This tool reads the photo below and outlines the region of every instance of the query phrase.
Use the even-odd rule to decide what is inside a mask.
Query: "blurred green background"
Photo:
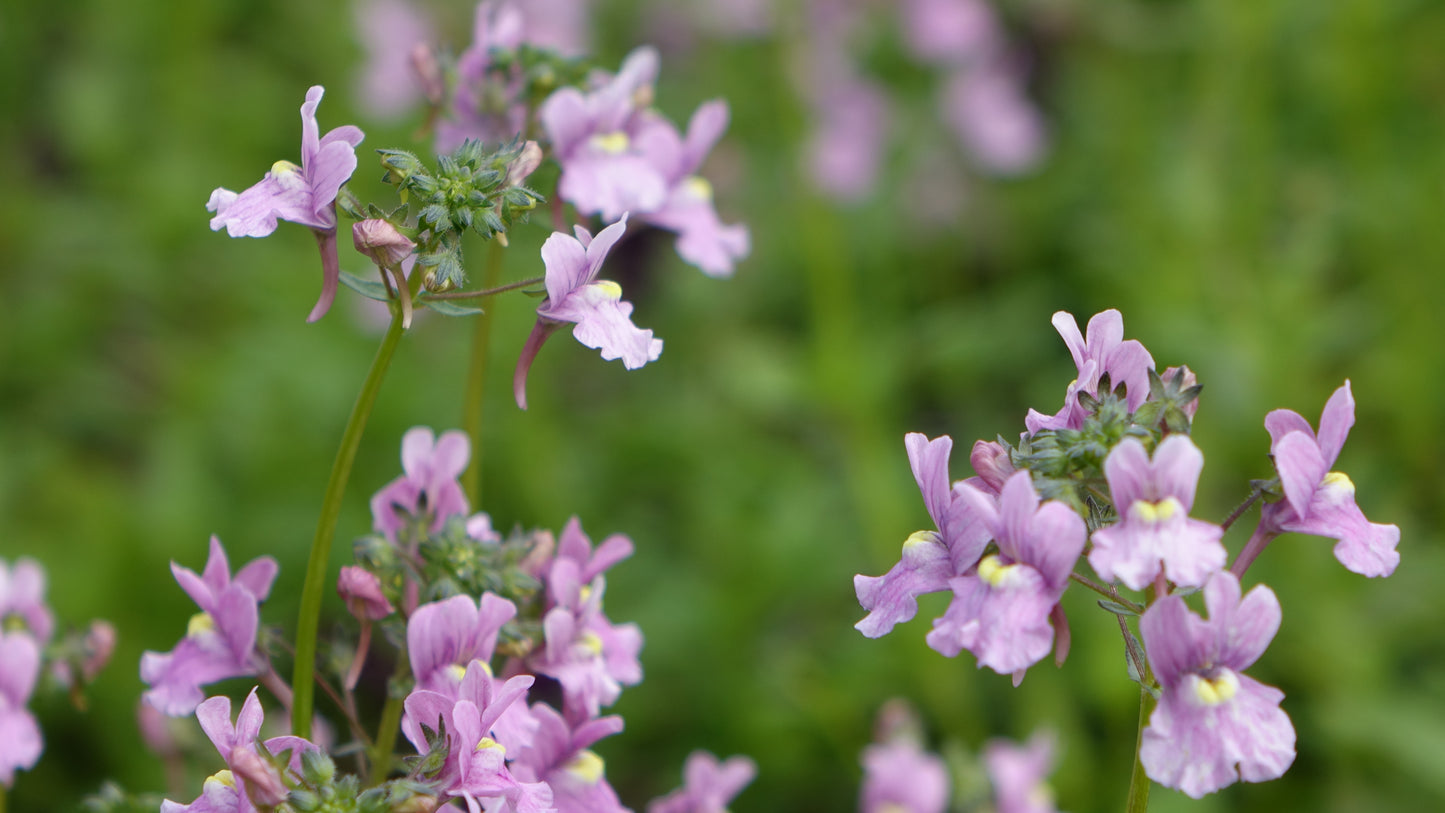
[[[840,206],[808,190],[798,158],[807,115],[781,71],[804,28],[790,6],[772,33],[740,41],[707,36],[665,51],[658,105],[677,121],[712,96],[728,98],[734,123],[710,165],[724,218],[750,224],[754,250],[731,281],[710,280],[678,261],[667,234],[636,237],[608,263],[644,325],[667,341],[661,361],[630,373],[561,335],[550,342],[531,373],[529,413],[514,409],[507,384],[535,305],[522,296],[499,300],[485,420],[483,505],[498,525],[559,528],[575,513],[593,537],[629,533],[638,554],[609,574],[608,615],[643,627],[645,680],[617,703],[628,730],[600,746],[613,784],[633,809],[676,785],[689,750],[751,754],[761,771],[734,810],[854,810],[861,748],[886,697],[911,698],[938,744],[1058,730],[1063,752],[1053,783],[1061,809],[1100,812],[1122,808],[1138,709],[1113,621],[1077,588],[1066,596],[1075,645],[1065,666],[1037,665],[1022,685],[927,649],[923,636],[945,601],[925,601],[919,619],[874,642],[859,636],[852,575],[887,571],[907,534],[929,524],[902,450],[905,431],[954,436],[956,478],[971,440],[1018,433],[1028,407],[1053,413],[1074,370],[1049,315],[1116,308],[1162,366],[1187,362],[1205,386],[1194,435],[1207,457],[1196,515],[1221,519],[1269,469],[1264,412],[1289,406],[1312,420],[1345,377],[1353,381],[1359,420],[1341,460],[1370,519],[1400,525],[1402,566],[1389,581],[1367,581],[1338,566],[1325,539],[1286,536],[1249,573],[1279,593],[1285,623],[1252,676],[1282,688],[1299,737],[1297,762],[1278,782],[1235,786],[1199,802],[1156,787],[1152,810],[1423,810],[1445,806],[1445,664],[1440,450],[1445,282],[1445,4],[1420,0],[1017,1],[1001,8],[1031,63],[1030,90],[1050,128],[1050,152],[1034,173],[1000,182],[952,171],[961,207],[940,212],[912,185],[933,76],[898,64],[880,27],[874,65],[908,115],[889,141],[880,188],[866,201]],[[416,119],[376,123],[359,114],[354,8],[347,3],[56,1],[0,10],[0,137],[7,192],[0,201],[0,557],[34,556],[48,567],[55,612],[73,625],[108,617],[121,634],[115,658],[79,713],[54,691],[36,694],[47,752],[11,791],[12,811],[70,809],[109,776],[133,790],[166,790],[161,765],[142,747],[134,722],[140,652],[171,648],[193,610],[166,565],[202,566],[210,533],[224,539],[235,564],[269,552],[283,568],[262,620],[290,632],[322,491],[342,427],[379,335],[348,290],[323,322],[305,325],[319,280],[311,235],[287,224],[268,240],[232,240],[209,230],[203,205],[213,187],[245,188],[278,158],[296,159],[297,110],[308,85],[326,85],[322,129],[356,121],[368,132],[353,189],[365,199],[385,194],[370,148],[409,145]],[[398,473],[399,438],[409,426],[458,427],[469,323],[430,315],[404,340],[361,449],[334,551],[333,574],[368,525],[367,496]],[[598,1],[595,38],[605,66],[650,37],[656,4]],[[506,280],[536,275],[549,218],[539,214],[506,251]],[[433,4],[462,48],[471,6]],[[219,762],[198,748],[186,802]],[[1254,514],[1225,539],[1233,552],[1247,536]],[[333,594],[323,630],[346,618]],[[364,261],[343,247],[343,266],[361,272]]]

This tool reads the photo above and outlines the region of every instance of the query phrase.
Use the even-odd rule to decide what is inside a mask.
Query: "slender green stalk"
[[[1152,697],[1148,690],[1141,686],[1140,710],[1134,762],[1126,808],[1126,813],[1147,813],[1151,782],[1144,770],[1139,756],[1142,739],[1152,707]]]
[[[397,736],[400,729],[404,698],[391,692],[389,683],[387,699],[383,708],[376,737],[371,747],[371,757],[372,773],[368,784],[373,787],[385,781],[389,773]],[[404,645],[398,650],[397,663],[392,677],[393,681],[405,678],[410,670],[408,654]]]
[[[292,728],[295,735],[306,738],[310,735],[313,704],[316,643],[322,599],[326,588],[330,550],[345,490],[364,429],[403,331],[401,308],[394,308],[392,320],[369,370],[348,421],[330,474],[308,563],[297,626],[296,650],[292,684],[294,699],[292,709]]]
[[[499,293],[543,284],[546,276],[540,276],[474,291],[451,292],[441,293],[428,293],[424,301],[485,298],[489,298]]]
[[[470,441],[471,453],[469,465],[463,475],[463,488],[470,505],[477,507],[480,498],[482,446],[483,402],[487,365],[489,354],[492,319],[491,295],[482,299],[481,305],[483,312],[475,317],[471,353],[464,396],[463,425]],[[501,272],[503,247],[500,240],[494,238],[490,244],[483,272],[483,289],[495,289]]]
[[[0,813],[5,813],[7,801],[6,800],[6,789],[4,785],[0,783]]]

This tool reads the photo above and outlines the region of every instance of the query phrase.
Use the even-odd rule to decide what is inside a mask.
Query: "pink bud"
[[[393,268],[409,256],[415,247],[415,243],[409,239],[388,221],[380,219],[365,219],[353,225],[353,241],[357,250],[382,268]]]
[[[87,683],[92,682],[109,661],[114,651],[116,640],[116,633],[113,625],[103,620],[93,620],[84,641],[85,657],[81,665],[82,679]]]
[[[1006,447],[997,441],[987,442],[979,439],[974,445],[970,455],[970,461],[976,473],[993,494],[999,494],[1004,484],[1015,471]]]
[[[1198,384],[1197,376],[1187,366],[1169,367],[1162,373],[1161,378],[1165,384],[1169,384],[1180,371],[1184,372],[1179,389],[1182,391]],[[1181,409],[1189,419],[1193,420],[1198,408],[1198,399],[1194,398]]]
[[[245,745],[234,748],[229,755],[228,764],[234,775],[245,783],[246,794],[254,805],[263,809],[273,808],[286,801],[289,792],[276,767],[258,753],[252,745]]]
[[[507,186],[518,186],[537,169],[543,159],[543,152],[536,141],[528,141],[508,167],[507,174]]]
[[[338,579],[337,590],[345,601],[350,612],[360,620],[364,618],[374,620],[382,619],[394,612],[394,608],[382,593],[380,582],[375,575],[358,566],[347,566],[342,568]]]

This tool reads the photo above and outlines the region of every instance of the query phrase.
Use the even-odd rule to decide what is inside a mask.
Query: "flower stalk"
[[[1151,786],[1151,781],[1146,773],[1140,757],[1143,736],[1152,708],[1152,697],[1146,686],[1153,679],[1147,673],[1141,674],[1144,681],[1140,690],[1140,707],[1134,756],[1134,761],[1126,807],[1126,813],[1146,813],[1148,806],[1148,799]]]
[[[468,368],[463,410],[463,426],[470,441],[471,455],[469,464],[463,475],[462,485],[470,506],[479,505],[481,480],[483,402],[492,323],[491,297],[496,291],[501,270],[503,246],[500,240],[493,239],[490,243],[483,272],[482,311],[474,321],[471,351]]]

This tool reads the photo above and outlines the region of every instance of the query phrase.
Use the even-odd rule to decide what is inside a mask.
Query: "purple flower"
[[[874,187],[887,135],[887,127],[890,117],[886,94],[875,83],[844,73],[833,75],[822,69],[824,76],[815,89],[809,88],[815,122],[804,151],[812,183],[825,194],[844,201],[857,201],[867,196]]]
[[[527,106],[520,96],[523,88],[521,76],[501,76],[492,71],[492,51],[497,50],[513,51],[524,42],[524,22],[521,10],[512,3],[483,2],[476,5],[473,43],[459,56],[456,68],[457,82],[449,117],[441,119],[437,124],[436,152],[450,153],[469,139],[487,142],[505,142],[521,134],[526,128]]]
[[[338,578],[337,590],[345,602],[349,611],[358,619],[378,620],[392,614],[395,610],[391,603],[384,597],[379,579],[373,574],[359,566],[346,566],[341,568]]]
[[[1051,501],[1041,505],[1027,471],[1019,471],[1006,482],[997,503],[985,493],[964,483],[953,492],[979,517],[997,546],[997,553],[986,555],[965,575],[948,580],[955,595],[944,616],[936,620],[927,640],[930,647],[951,658],[967,648],[980,662],[1001,674],[1011,674],[1017,686],[1028,667],[1045,657],[1053,642],[1054,630],[1048,621],[1068,583],[1069,575],[1086,542],[1087,530],[1083,520],[1065,504]]]
[[[563,170],[558,185],[558,194],[585,215],[600,214],[604,220],[614,220],[628,211],[653,212],[666,202],[668,185],[660,169],[652,163],[636,141],[646,117],[641,115],[651,104],[652,88],[658,69],[658,55],[652,48],[638,48],[627,57],[619,73],[588,94],[568,86],[553,93],[537,112]]]
[[[443,795],[464,800],[472,813],[479,813],[485,801],[489,810],[495,802],[509,805],[517,813],[539,813],[552,809],[552,790],[542,782],[518,782],[505,765],[508,748],[491,736],[499,718],[519,699],[525,706],[525,697],[534,679],[530,674],[514,677],[499,686],[494,685],[489,669],[479,661],[472,661],[460,688],[460,699],[421,689],[416,690],[406,699],[403,732],[421,754],[429,753],[429,746],[422,725],[435,731],[444,723],[448,747],[447,760],[438,777]]]
[[[356,20],[358,35],[367,57],[360,79],[359,103],[373,116],[389,118],[407,111],[421,96],[421,88],[412,68],[412,53],[416,45],[432,41],[431,26],[426,18],[405,0],[366,0],[358,7]]]
[[[264,713],[254,687],[243,704],[234,725],[231,720],[231,699],[224,696],[210,697],[196,708],[196,719],[227,765],[226,769],[206,780],[202,795],[188,806],[166,800],[161,809],[163,813],[220,813],[224,811],[254,811],[253,796],[274,799],[278,787],[284,788],[269,766],[262,761],[257,750]],[[274,755],[290,750],[290,769],[299,771],[301,753],[319,748],[303,738],[288,735],[270,738],[263,743],[267,751]],[[247,777],[258,785],[249,787]]]
[[[1088,562],[1105,581],[1118,580],[1137,591],[1150,584],[1162,569],[1170,581],[1182,586],[1201,587],[1210,574],[1224,567],[1227,555],[1220,541],[1224,530],[1216,525],[1189,517],[1204,456],[1187,436],[1175,434],[1165,439],[1157,448],[1152,463],[1141,441],[1128,437],[1110,452],[1104,467],[1120,522],[1095,532]]]
[[[995,794],[997,813],[1056,813],[1051,791],[1044,781],[1053,768],[1053,738],[1043,734],[1036,734],[1026,746],[1017,746],[1007,740],[993,740],[985,747],[984,760]]]
[[[46,581],[44,570],[35,560],[23,557],[8,567],[4,560],[0,560],[0,631],[14,631],[21,630],[30,633],[42,645],[48,642],[52,634],[54,624],[52,615],[44,600]]]
[[[964,66],[992,53],[1000,46],[1002,37],[996,17],[991,7],[982,0],[904,0],[900,8],[906,44],[918,59],[928,62],[952,66]]]
[[[919,433],[909,433],[904,439],[912,470],[937,531],[917,531],[904,542],[901,559],[888,573],[881,577],[855,576],[854,585],[859,602],[870,614],[854,626],[867,637],[876,638],[889,633],[895,625],[912,619],[917,614],[917,596],[948,589],[950,579],[963,574],[976,563],[988,540],[988,530],[950,488],[948,461],[952,446],[952,438],[945,436],[932,440]]]
[[[659,209],[644,213],[646,222],[678,233],[677,251],[683,259],[714,277],[731,276],[735,262],[748,255],[750,243],[748,229],[740,224],[723,226],[713,205],[711,183],[696,174],[704,159],[727,127],[729,112],[725,102],[716,100],[702,105],[692,116],[685,139],[670,122],[658,115],[648,115],[637,138],[640,148],[663,175],[668,189],[665,201]]]
[[[569,719],[595,718],[603,706],[611,705],[620,695],[622,686],[639,684],[643,676],[638,656],[643,640],[636,624],[613,625],[603,612],[601,605],[605,589],[605,578],[599,575],[586,585],[578,579],[580,568],[572,559],[558,559],[553,563],[548,578],[548,594],[556,604],[543,618],[544,646],[532,655],[528,663],[534,671],[556,679],[561,685]]]
[[[568,560],[575,564],[576,570],[572,577],[579,584],[587,584],[619,562],[631,556],[634,551],[634,546],[630,538],[622,534],[614,534],[607,537],[594,550],[590,540],[582,529],[579,518],[573,515],[564,528],[557,544],[557,551],[553,566],[559,561]],[[557,590],[563,597],[554,592],[552,599],[554,604],[567,604],[570,587]]]
[[[256,650],[259,603],[267,598],[278,569],[276,561],[267,555],[253,560],[231,578],[227,557],[218,538],[212,535],[208,561],[201,576],[172,562],[171,569],[180,586],[202,610],[190,619],[185,637],[168,653],[144,652],[140,667],[141,679],[151,687],[143,695],[146,702],[170,716],[185,716],[194,711],[203,698],[200,687],[226,678],[262,673],[266,665],[265,655]]]
[[[951,126],[966,149],[982,169],[1000,175],[1016,174],[1030,169],[1039,161],[1045,146],[1044,126],[1039,113],[1025,95],[1017,77],[1005,65],[991,64],[955,73],[943,89],[941,104],[945,121]]]
[[[1172,595],[1160,599],[1143,614],[1139,625],[1152,670],[1163,692],[1141,739],[1140,759],[1150,779],[1199,799],[1240,779],[1254,783],[1280,777],[1294,760],[1296,734],[1288,717],[1279,707],[1284,693],[1241,674],[1262,655],[1278,629],[1282,615],[1276,595],[1266,586],[1257,586],[1241,601],[1240,584],[1233,574],[1221,570],[1203,587],[1209,621],[1191,612],[1180,597]]]
[[[585,346],[600,349],[604,360],[623,359],[626,369],[636,369],[659,357],[663,344],[651,331],[637,328],[631,320],[632,304],[621,299],[621,288],[614,282],[596,279],[603,261],[626,228],[627,216],[624,212],[621,219],[600,231],[595,239],[581,226],[575,227],[576,238],[554,232],[544,244],[541,252],[546,270],[547,297],[537,311],[538,319],[519,358],[514,377],[514,394],[519,407],[526,409],[525,385],[530,366],[547,337],[562,324],[574,323],[573,335]]]
[[[905,736],[884,744],[874,744],[865,749],[862,758],[864,772],[860,804],[860,813],[943,813],[947,807],[949,788],[949,777],[943,762],[938,756],[923,751],[916,743]]]
[[[23,631],[0,632],[0,785],[8,787],[12,786],[16,769],[29,769],[35,765],[43,749],[43,742],[37,721],[26,707],[38,677],[41,665],[40,645],[32,635]]]
[[[1143,404],[1149,394],[1148,371],[1154,367],[1153,358],[1137,340],[1123,341],[1123,318],[1118,310],[1110,309],[1095,315],[1088,323],[1087,339],[1080,334],[1076,321],[1071,314],[1061,311],[1055,313],[1051,321],[1070,350],[1079,372],[1078,377],[1068,385],[1064,408],[1054,416],[1045,416],[1031,409],[1026,419],[1026,427],[1031,434],[1046,429],[1079,429],[1088,413],[1078,401],[1079,392],[1096,395],[1101,376],[1108,373],[1112,386],[1127,385],[1127,407],[1132,412]]]
[[[532,712],[540,725],[535,741],[529,747],[521,749],[511,767],[514,776],[521,782],[545,782],[553,790],[553,802],[559,813],[625,813],[628,809],[623,807],[606,779],[604,761],[589,748],[596,741],[621,731],[624,723],[620,717],[612,716],[588,720],[574,727],[559,713],[549,706],[540,703],[532,706]]]
[[[371,507],[375,529],[390,538],[407,525],[406,519],[398,510],[414,516],[431,515],[427,528],[432,532],[439,531],[451,516],[468,514],[467,500],[457,480],[466,467],[470,454],[469,439],[465,433],[456,430],[445,432],[439,440],[429,427],[414,427],[403,436],[401,456],[404,474],[386,485],[372,497]]]
[[[320,85],[308,90],[301,112],[303,127],[300,167],[285,160],[276,162],[262,180],[239,194],[224,188],[214,189],[206,208],[216,214],[211,221],[213,231],[225,227],[231,237],[263,237],[273,233],[281,219],[309,227],[316,233],[323,260],[323,288],[321,296],[307,320],[313,322],[325,315],[335,297],[339,274],[335,235],[336,227],[335,201],[341,187],[351,176],[357,165],[355,148],[363,139],[362,130],[350,125],[335,128],[322,137],[314,114],[325,91]]]
[[[1329,399],[1320,418],[1318,438],[1304,417],[1284,408],[1267,414],[1265,424],[1272,437],[1271,451],[1285,494],[1285,500],[1265,506],[1261,525],[1274,534],[1285,531],[1329,537],[1338,540],[1333,553],[1348,570],[1370,577],[1389,576],[1398,564],[1399,527],[1368,522],[1355,501],[1355,486],[1347,475],[1331,470],[1354,422],[1354,404],[1348,380]]]
[[[756,777],[756,766],[751,759],[738,755],[721,762],[711,754],[703,751],[695,751],[687,760],[684,769],[684,786],[663,798],[652,801],[647,808],[648,813],[725,813],[728,803]]]

